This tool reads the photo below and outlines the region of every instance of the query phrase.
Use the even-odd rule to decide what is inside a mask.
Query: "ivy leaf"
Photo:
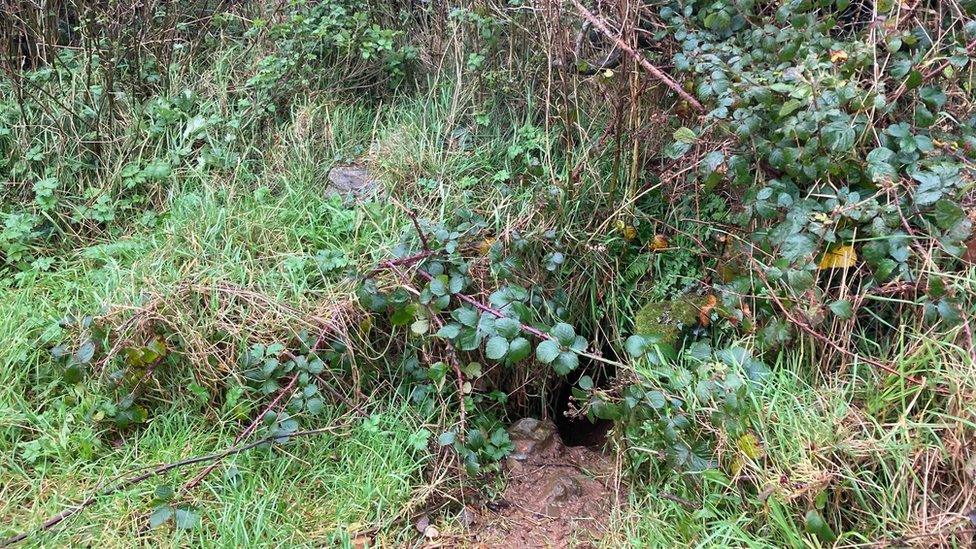
[[[525,337],[518,337],[510,342],[508,354],[507,356],[510,363],[515,363],[520,361],[527,357],[531,352],[531,344]]]
[[[842,320],[847,320],[853,317],[852,303],[848,300],[838,300],[831,303],[829,307],[832,313]]]
[[[509,342],[505,337],[499,336],[494,336],[489,339],[486,345],[486,356],[490,359],[495,360],[499,360],[505,357],[509,349]]]
[[[542,364],[551,364],[560,354],[561,350],[558,342],[551,340],[547,340],[540,342],[536,348],[536,357]]]

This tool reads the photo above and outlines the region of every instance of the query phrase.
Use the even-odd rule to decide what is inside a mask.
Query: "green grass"
[[[323,103],[296,108],[294,123],[279,130],[280,143],[266,152],[259,176],[243,172],[217,177],[187,169],[159,216],[125,234],[115,234],[61,256],[54,270],[28,272],[0,294],[0,331],[5,334],[0,363],[4,383],[0,390],[0,443],[4,448],[0,477],[0,536],[17,533],[81,500],[100,483],[137,468],[229,448],[242,426],[230,413],[201,412],[182,387],[200,377],[191,364],[170,375],[147,424],[118,438],[91,421],[91,414],[109,390],[100,381],[65,388],[46,350],[64,336],[56,321],[66,314],[99,314],[115,307],[137,307],[147,295],[175,296],[182,284],[232,283],[299,310],[313,310],[349,293],[351,285],[340,276],[311,272],[303,266],[321,250],[342,252],[352,263],[367,265],[396,241],[403,220],[392,205],[377,202],[356,207],[324,194],[327,169],[367,141],[371,127],[361,107]],[[357,531],[385,527],[407,507],[430,457],[412,449],[407,440],[425,421],[391,391],[364,407],[379,418],[379,430],[360,427],[361,418],[323,417],[322,422],[353,422],[342,434],[317,436],[274,451],[254,450],[226,461],[240,471],[241,484],[233,487],[223,478],[225,464],[188,497],[202,511],[205,527],[197,531],[144,530],[155,484],[181,484],[197,473],[186,468],[102,499],[49,535],[31,539],[43,545],[130,544],[133,538],[166,545],[332,544]],[[183,333],[209,334],[212,311],[197,308],[170,318]],[[253,335],[265,336],[261,326],[241,326],[241,342]],[[233,384],[227,378],[210,385],[218,394]],[[261,315],[260,306],[246,303],[242,315]],[[369,367],[385,368],[382,361]]]

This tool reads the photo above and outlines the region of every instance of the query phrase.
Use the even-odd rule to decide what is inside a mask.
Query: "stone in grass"
[[[671,301],[653,302],[644,305],[637,314],[635,320],[635,332],[639,335],[656,335],[661,337],[662,343],[675,344],[683,331],[697,324],[700,311],[707,302],[707,298],[698,296],[685,296]]]
[[[326,190],[326,196],[338,195],[350,198],[358,202],[371,198],[377,194],[380,186],[378,181],[370,175],[364,166],[337,166],[332,168],[328,174],[329,184]]]

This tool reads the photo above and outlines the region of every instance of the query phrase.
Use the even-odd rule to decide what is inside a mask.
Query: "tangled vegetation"
[[[613,423],[605,444],[617,457],[616,481],[629,487],[599,544],[615,546],[967,546],[976,532],[976,348],[972,335],[976,301],[976,3],[969,0],[662,0],[262,1],[10,2],[0,6],[0,333],[7,334],[0,353],[1,543],[92,544],[122,540],[179,545],[393,545],[417,543],[420,514],[463,541],[465,509],[500,493],[513,444],[507,427],[520,417],[565,417]],[[368,176],[356,194],[330,190],[333,168],[353,166]]]

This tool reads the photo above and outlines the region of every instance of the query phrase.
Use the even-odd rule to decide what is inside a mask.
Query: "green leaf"
[[[553,364],[555,372],[560,375],[565,375],[577,368],[579,364],[578,356],[573,351],[564,351],[558,355]]]
[[[573,344],[576,336],[574,328],[570,325],[565,323],[558,323],[550,330],[550,334],[554,336],[559,342],[563,346],[567,347]]]
[[[547,340],[540,342],[536,348],[536,357],[542,364],[550,364],[558,357],[561,351],[559,344],[553,340]]]
[[[591,377],[587,375],[580,377],[578,384],[580,388],[587,391],[590,390],[594,387],[594,383]]]
[[[473,327],[477,325],[479,316],[477,311],[468,307],[460,307],[452,312],[453,318],[463,325]]]
[[[829,305],[829,309],[840,319],[847,320],[853,317],[852,303],[848,300],[837,300]]]
[[[854,130],[849,123],[842,121],[836,121],[828,124],[821,129],[821,134],[830,150],[834,152],[846,152],[852,149],[854,144],[856,135]]]
[[[811,509],[806,514],[804,518],[804,529],[809,533],[814,534],[826,543],[831,543],[836,540],[836,536],[817,510]]]
[[[413,303],[408,303],[395,311],[391,316],[391,323],[395,326],[401,326],[409,324],[413,322],[416,313],[418,309],[418,305]]]
[[[453,444],[456,440],[456,433],[452,431],[447,431],[438,436],[438,443],[442,446],[447,446]]]
[[[199,515],[196,511],[189,507],[184,506],[176,509],[174,516],[174,522],[177,528],[187,530],[195,528],[199,525],[200,521]]]
[[[168,502],[172,500],[175,495],[175,491],[171,486],[167,485],[158,485],[154,491],[154,495],[155,499],[161,502]]]
[[[169,506],[159,506],[154,509],[149,518],[149,522],[150,528],[156,528],[163,524],[171,518],[173,514],[173,509]]]
[[[625,350],[631,357],[636,358],[644,355],[647,351],[647,343],[645,338],[639,335],[631,335],[625,342]]]
[[[82,364],[86,364],[90,362],[94,356],[96,348],[95,343],[90,340],[86,340],[75,353],[74,357],[75,361]]]
[[[673,135],[674,140],[680,143],[690,144],[694,143],[697,139],[697,135],[694,131],[689,128],[685,127],[681,127],[674,132]]]
[[[439,329],[435,335],[442,338],[451,339],[457,337],[461,330],[461,326],[455,323],[448,323],[443,326]]]
[[[521,326],[520,322],[512,318],[506,317],[496,319],[495,324],[495,328],[499,335],[509,338],[513,338],[520,334]]]
[[[480,362],[471,362],[466,365],[461,367],[462,372],[465,376],[472,377],[480,377],[482,374],[482,368]]]
[[[499,336],[494,336],[489,339],[486,345],[486,356],[490,359],[495,360],[499,360],[505,357],[509,349],[509,342],[505,337]]]
[[[518,337],[511,341],[509,345],[509,349],[507,358],[510,363],[516,363],[526,358],[531,352],[531,344],[525,337]]]
[[[965,211],[954,202],[947,199],[941,199],[936,202],[933,213],[936,223],[941,229],[946,230],[951,228],[966,217]]]
[[[431,280],[429,285],[431,293],[436,296],[443,296],[448,294],[450,281],[447,275],[439,275]]]

